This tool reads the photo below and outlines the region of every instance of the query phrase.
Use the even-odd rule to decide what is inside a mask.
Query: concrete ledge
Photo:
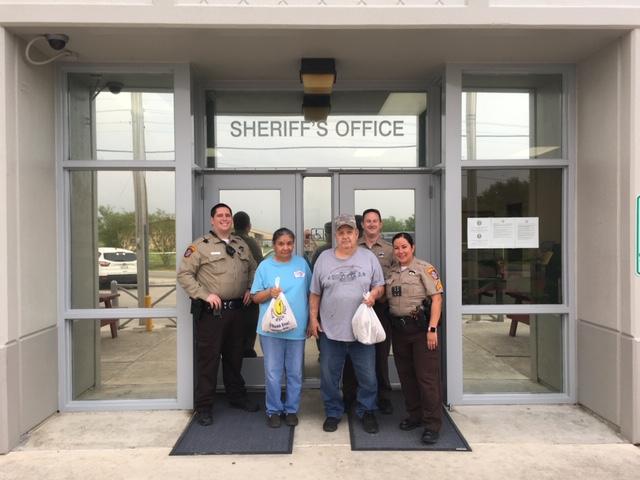
[[[58,360],[57,328],[55,326],[21,340],[20,341],[19,355],[20,361],[19,367],[20,377],[20,431],[25,432],[41,422],[57,410],[58,394]]]
[[[20,438],[19,415],[19,393],[18,368],[19,364],[18,355],[18,347],[16,343],[0,346],[0,454],[7,453],[18,444]]]
[[[620,394],[618,374],[619,364],[619,333],[596,326],[579,320],[578,325],[577,353],[578,359],[578,401],[602,417],[616,425],[620,425],[620,414],[619,410]]]

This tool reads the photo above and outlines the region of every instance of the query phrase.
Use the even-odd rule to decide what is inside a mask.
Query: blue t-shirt
[[[308,299],[309,288],[311,281],[311,272],[307,263],[301,256],[293,255],[291,260],[286,263],[279,262],[272,257],[264,260],[260,263],[256,271],[251,291],[254,294],[275,286],[275,278],[280,276],[280,286],[296,318],[297,328],[286,332],[280,333],[262,332],[262,319],[266,312],[271,299],[259,304],[259,314],[257,334],[292,340],[305,340],[309,314]]]

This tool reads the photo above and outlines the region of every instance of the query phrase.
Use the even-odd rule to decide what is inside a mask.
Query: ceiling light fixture
[[[304,87],[304,94],[323,94],[327,95],[331,94],[333,86],[337,77],[335,65],[335,60],[331,58],[302,58],[300,70],[300,80]]]

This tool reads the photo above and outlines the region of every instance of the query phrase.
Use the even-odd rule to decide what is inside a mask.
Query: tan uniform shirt
[[[205,300],[210,293],[215,293],[223,300],[242,298],[244,294],[251,286],[257,265],[247,244],[239,237],[235,235],[230,235],[229,245],[234,248],[236,253],[231,257],[226,251],[226,243],[210,233],[208,233],[194,242],[184,253],[177,277],[178,282],[190,297]]]
[[[386,294],[390,308],[391,315],[400,317],[410,315],[422,302],[428,296],[443,293],[443,286],[437,271],[432,265],[427,262],[415,258],[403,271],[401,266],[397,263],[392,266],[389,276],[386,280]],[[392,288],[395,286],[401,286],[401,296],[393,296]]]
[[[364,237],[358,240],[359,245],[370,250],[375,254],[379,261],[383,270],[384,278],[386,279],[390,272],[391,267],[395,262],[393,255],[393,246],[381,237],[369,248]]]
[[[256,240],[252,237],[245,233],[239,233],[234,231],[233,234],[238,236],[242,238],[249,247],[255,261],[258,265],[264,258],[263,257],[262,251]]]

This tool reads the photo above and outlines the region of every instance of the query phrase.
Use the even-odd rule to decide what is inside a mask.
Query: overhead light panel
[[[301,58],[300,79],[303,84],[305,94],[331,94],[333,86],[337,77],[335,65],[335,60],[331,58]]]

